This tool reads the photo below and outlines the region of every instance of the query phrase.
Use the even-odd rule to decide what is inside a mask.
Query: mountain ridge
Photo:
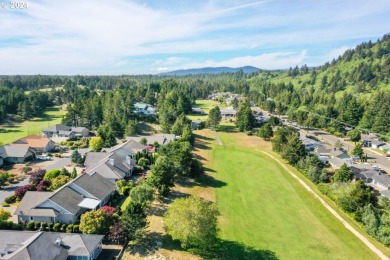
[[[245,73],[251,73],[259,71],[261,71],[262,70],[258,68],[253,66],[244,66],[235,68],[233,67],[227,67],[223,66],[221,67],[211,67],[195,68],[187,69],[175,70],[158,74],[159,75],[170,75],[183,76],[187,75],[204,74],[210,74],[229,73],[233,73],[238,72],[241,70]]]

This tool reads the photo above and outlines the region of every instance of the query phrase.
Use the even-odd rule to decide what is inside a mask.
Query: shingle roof
[[[84,174],[74,180],[73,183],[94,196],[100,200],[102,200],[106,198],[114,189],[115,191],[115,183],[112,182],[98,174],[94,174],[90,175],[88,174]]]
[[[4,146],[0,146],[0,156],[4,158],[11,157],[20,158],[24,158],[28,152],[30,148],[27,146],[18,146],[10,145],[6,145]]]
[[[71,130],[72,131],[76,133],[81,133],[86,129],[88,128],[82,127],[72,127]]]
[[[376,173],[376,174],[373,175],[372,178],[374,180],[386,187],[390,186],[390,176],[381,174],[382,175],[380,175]]]
[[[19,204],[14,214],[17,215],[40,216],[54,217],[58,215],[58,213],[56,210],[52,209],[39,208],[35,208],[36,206],[46,200],[55,193],[53,192],[45,192],[31,191],[27,191],[25,195]]]
[[[55,192],[49,199],[68,211],[74,215],[76,215],[79,211],[81,208],[77,205],[83,200],[83,196],[79,193],[67,186],[64,186]]]
[[[89,152],[86,154],[86,158],[84,164],[87,167],[91,165],[96,164],[104,159],[109,157],[113,153],[95,152]]]
[[[164,134],[157,134],[150,136],[132,136],[126,137],[126,140],[134,140],[134,141],[139,143],[142,138],[146,138],[148,144],[154,144],[155,141],[161,145],[164,145],[176,139],[176,136],[173,134],[168,134],[162,133]]]
[[[49,138],[45,138],[40,136],[34,135],[32,135],[18,140],[13,143],[12,145],[21,146],[28,146],[36,148],[44,148],[51,142],[52,142]]]
[[[56,124],[56,125],[49,127],[41,131],[44,132],[52,132],[56,133],[60,131],[67,131],[71,130],[71,127],[61,124]]]

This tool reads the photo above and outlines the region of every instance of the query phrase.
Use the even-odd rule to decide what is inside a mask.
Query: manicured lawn
[[[66,114],[66,111],[61,109],[61,107],[58,106],[54,107],[49,107],[42,118],[35,118],[32,120],[19,123],[15,123],[12,125],[6,124],[8,125],[1,125],[1,128],[6,130],[6,133],[0,133],[0,142],[4,144],[11,143],[19,139],[32,134],[40,134],[41,130],[50,126],[61,123],[62,116]]]
[[[246,254],[245,247],[252,247],[258,251],[258,255],[264,255],[264,250],[269,250],[275,253],[279,259],[378,259],[376,255],[329,213],[314,196],[307,191],[280,166],[265,155],[246,147],[251,146],[250,142],[243,140],[244,145],[239,145],[238,134],[226,133],[219,133],[224,146],[214,145],[211,155],[210,167],[217,172],[213,175],[226,185],[221,185],[216,190],[218,207],[221,213],[220,222],[220,237],[224,240],[234,242],[230,248],[230,259],[237,259],[250,258],[257,254]]]
[[[130,204],[131,198],[132,197],[128,196],[126,198],[119,203],[120,207],[122,211],[126,210],[126,207]]]
[[[197,114],[192,114],[187,116],[189,119],[194,120],[201,120],[205,121],[206,120],[208,115],[207,115],[210,110],[216,106],[220,106],[221,109],[221,105],[217,102],[210,100],[196,100],[196,104],[192,106],[197,107],[198,107],[204,110],[207,114],[203,115]]]

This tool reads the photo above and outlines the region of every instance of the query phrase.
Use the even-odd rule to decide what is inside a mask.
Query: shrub
[[[73,225],[73,233],[79,233],[79,225]]]
[[[22,172],[25,173],[27,173],[31,171],[33,169],[31,167],[27,166],[26,166],[22,168]]]
[[[29,230],[34,230],[35,225],[34,221],[29,221],[26,228]]]
[[[5,229],[12,229],[13,225],[13,222],[11,221],[3,221],[1,222],[0,223],[0,229],[4,230]]]
[[[12,228],[14,230],[23,230],[23,226],[22,225],[17,223],[13,223]]]
[[[66,231],[67,225],[66,224],[62,224],[61,227],[61,231],[64,232]]]
[[[49,231],[53,230],[53,226],[54,224],[50,222],[50,224],[49,222],[47,228]]]
[[[55,232],[59,232],[60,228],[61,223],[60,225],[60,223],[55,223],[53,227],[53,229]]]
[[[66,228],[66,233],[72,233],[73,229],[73,224],[69,224]]]
[[[42,231],[44,231],[47,227],[47,223],[45,222],[41,222]]]
[[[10,206],[7,202],[3,202],[2,205],[4,207],[9,207]]]
[[[34,227],[36,231],[38,229],[41,227],[41,222],[37,221],[37,223],[36,221]]]

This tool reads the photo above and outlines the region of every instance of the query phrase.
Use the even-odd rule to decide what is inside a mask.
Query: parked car
[[[49,156],[39,155],[41,156],[37,156],[37,159],[42,160],[49,160],[53,159]]]

